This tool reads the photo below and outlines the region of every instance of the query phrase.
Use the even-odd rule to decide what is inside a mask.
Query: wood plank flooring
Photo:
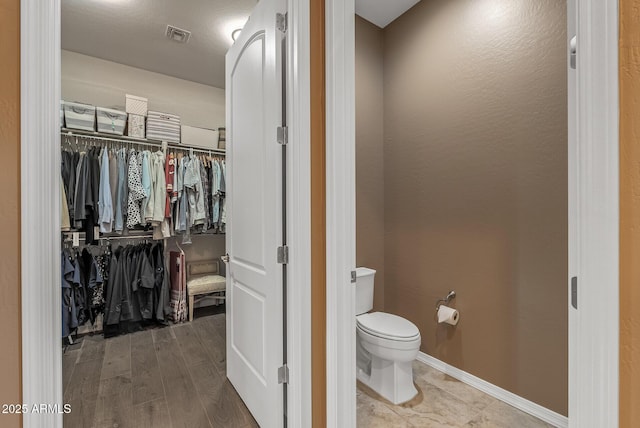
[[[100,336],[85,336],[81,343],[67,349],[63,357],[63,382],[65,402],[71,404],[72,412],[64,417],[64,428],[134,427],[139,428],[200,428],[223,427],[252,428],[258,426],[239,396],[226,377],[226,364],[225,313],[198,317],[193,322],[105,339]]]

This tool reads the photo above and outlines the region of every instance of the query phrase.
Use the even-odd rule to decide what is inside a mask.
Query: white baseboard
[[[526,399],[497,386],[424,353],[419,351],[417,360],[456,379],[473,387],[520,410],[538,418],[558,428],[568,428],[568,418]]]

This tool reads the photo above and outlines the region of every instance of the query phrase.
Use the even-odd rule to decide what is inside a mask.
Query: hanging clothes
[[[116,208],[117,200],[118,170],[117,165],[117,154],[112,150],[108,150],[109,168],[109,184],[111,193],[112,207],[112,223],[115,227]]]
[[[152,181],[153,201],[152,214],[150,222],[155,226],[159,225],[164,220],[165,216],[166,192],[165,156],[162,151],[158,151],[151,154],[152,168]]]
[[[163,243],[155,244],[145,244],[120,246],[111,254],[109,269],[109,280],[105,289],[105,313],[104,332],[106,337],[119,334],[139,330],[147,323],[152,322],[166,323],[170,312],[169,301],[169,278],[164,274],[167,270],[165,264]]]
[[[150,151],[146,150],[142,152],[142,185],[144,192],[144,197],[141,204],[141,212],[143,216],[144,220],[142,223],[145,224],[149,221],[147,213],[150,197],[152,193],[151,166],[150,155],[151,155]]]
[[[73,290],[73,280],[75,269],[70,255],[64,251],[61,254],[61,269],[62,303],[62,337],[65,338],[69,336],[78,326],[77,314],[75,304],[75,300]]]
[[[115,211],[115,225],[114,227],[116,232],[122,232],[124,228],[124,224],[126,217],[126,210],[128,197],[127,190],[127,176],[128,178],[126,159],[126,152],[124,148],[117,151],[117,185]]]
[[[219,161],[215,160],[213,164],[212,173],[212,184],[211,189],[213,200],[213,211],[212,216],[214,227],[218,227],[220,216],[220,198],[221,194],[220,190],[221,174],[221,169]]]
[[[209,229],[210,224],[209,219],[211,218],[208,201],[209,201],[210,187],[210,183],[209,183],[205,163],[202,158],[198,158],[200,175],[200,179],[202,186],[202,190],[201,195],[203,210],[203,223],[202,230],[203,232]]]
[[[176,252],[172,251],[169,255],[170,267],[170,277],[171,287],[170,296],[171,318],[175,323],[185,321],[187,317],[186,294],[186,264],[184,252]]]
[[[99,220],[100,232],[104,233],[108,233],[112,232],[113,222],[113,209],[110,184],[110,176],[108,150],[105,147],[102,151],[100,171],[99,192],[98,204],[99,208]]]
[[[61,231],[68,231],[71,227],[69,212],[67,196],[64,184],[62,177],[61,176],[60,180],[61,208]]]
[[[127,207],[127,228],[132,229],[142,221],[140,209],[141,209],[141,201],[144,197],[144,191],[141,180],[141,175],[135,150],[131,149],[129,156],[128,181],[128,191],[129,189]]]
[[[184,186],[184,177],[186,166],[188,163],[188,158],[185,156],[179,158],[177,178],[178,186],[178,191],[176,213],[175,230],[178,232],[183,232],[187,230],[188,198]]]
[[[220,218],[220,223],[219,230],[221,233],[225,233],[226,223],[226,196],[225,198],[226,192],[226,164],[224,160],[219,163],[221,163],[221,180],[220,191],[222,203]]]

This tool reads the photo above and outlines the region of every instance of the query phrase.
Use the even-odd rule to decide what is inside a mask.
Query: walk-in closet
[[[63,394],[72,411],[64,416],[64,428],[115,427],[252,427],[258,425],[227,376],[226,353],[226,268],[228,208],[225,96],[225,56],[256,5],[256,0],[175,1],[62,0],[61,21],[60,188],[61,198],[60,250],[62,307],[61,331]]]

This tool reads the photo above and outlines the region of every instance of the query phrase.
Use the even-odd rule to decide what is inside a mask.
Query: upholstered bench
[[[226,278],[220,274],[218,261],[214,260],[212,261],[203,261],[187,263],[187,292],[189,303],[189,322],[193,321],[194,304],[206,297],[209,297],[221,300],[225,300],[226,283]]]

